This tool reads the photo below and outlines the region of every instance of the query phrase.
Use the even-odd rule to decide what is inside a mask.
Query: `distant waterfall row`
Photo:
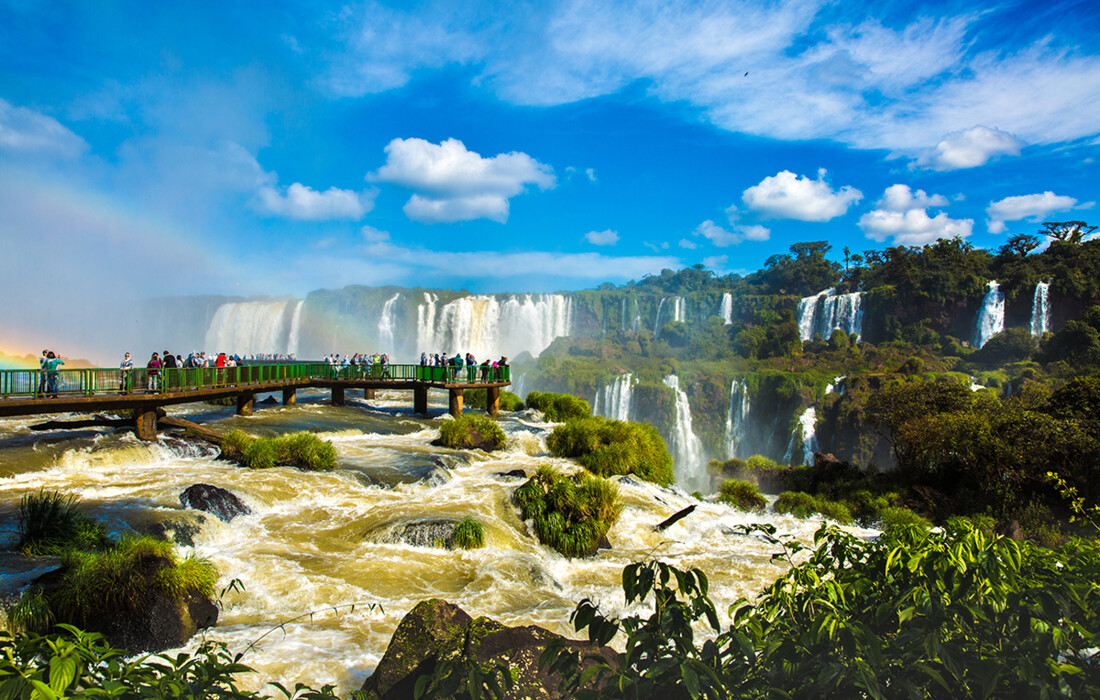
[[[210,352],[226,352],[244,355],[281,353],[294,354],[298,352],[303,301],[278,301],[274,302],[240,302],[223,304],[217,309],[206,333],[202,350]]]
[[[988,282],[987,291],[980,305],[975,325],[974,342],[976,347],[981,348],[994,336],[1005,330],[1005,296],[996,280]],[[1032,298],[1032,306],[1029,329],[1033,336],[1040,337],[1045,333],[1051,331],[1051,305],[1049,293],[1051,283],[1039,281],[1036,285]]]
[[[827,341],[835,329],[841,330],[847,334],[854,334],[861,338],[863,317],[862,292],[837,295],[835,289],[831,288],[812,296],[802,298],[799,304],[797,317],[801,341],[812,340],[816,335]]]
[[[472,353],[479,359],[503,355],[513,357],[526,350],[536,357],[551,344],[555,338],[570,335],[572,328],[572,299],[560,294],[532,294],[503,297],[485,295],[462,297],[440,306],[436,295],[424,292],[424,301],[418,306],[416,337],[418,350],[427,352]]]
[[[622,421],[630,421],[633,398],[633,390],[637,380],[631,373],[621,375],[597,391],[593,413],[609,418]]]

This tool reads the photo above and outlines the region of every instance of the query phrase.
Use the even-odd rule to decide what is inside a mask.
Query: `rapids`
[[[263,641],[242,659],[258,672],[241,678],[242,686],[259,690],[266,682],[334,684],[343,697],[358,687],[379,661],[398,622],[417,602],[432,597],[448,598],[474,615],[488,615],[507,624],[535,624],[570,635],[568,617],[578,601],[589,596],[609,612],[626,613],[620,585],[622,567],[655,555],[682,567],[698,567],[710,575],[712,595],[725,621],[725,609],[741,596],[752,597],[784,570],[769,560],[774,548],[757,539],[733,534],[734,525],[763,520],[809,543],[819,522],[786,516],[744,514],[717,503],[697,501],[682,491],[626,480],[619,485],[625,506],[621,520],[608,532],[612,548],[590,559],[569,560],[537,543],[510,502],[511,491],[523,481],[498,474],[547,462],[562,470],[576,470],[576,464],[548,456],[544,439],[552,427],[531,411],[502,419],[510,446],[497,454],[455,451],[432,446],[444,417],[445,394],[432,395],[433,419],[414,418],[406,394],[380,392],[377,399],[332,408],[322,392],[301,390],[297,407],[261,407],[253,417],[237,417],[230,409],[197,404],[172,411],[222,431],[235,427],[260,435],[308,428],[335,443],[340,467],[331,473],[305,473],[289,468],[251,471],[216,459],[214,450],[172,438],[148,445],[128,434],[94,430],[38,434],[28,428],[42,417],[0,420],[0,508],[9,537],[14,530],[14,513],[21,496],[47,488],[80,496],[89,513],[106,520],[114,534],[145,530],[157,523],[194,525],[193,546],[179,546],[180,553],[209,557],[221,572],[220,588],[239,578],[245,589],[226,594],[219,625],[206,633],[239,652],[261,636]],[[459,518],[473,514],[486,526],[486,548],[464,552],[392,543],[374,535],[391,524],[422,518]],[[221,486],[238,495],[254,512],[228,523],[180,506],[179,495],[186,487],[199,482]],[[9,595],[50,561],[32,562],[11,554],[0,557],[0,576]],[[652,526],[693,502],[698,510],[663,533]]]

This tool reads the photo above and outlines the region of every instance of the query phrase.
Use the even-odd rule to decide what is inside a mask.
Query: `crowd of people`
[[[145,366],[146,372],[146,392],[159,393],[161,389],[161,371],[167,369],[215,367],[221,368],[239,366],[243,360],[240,355],[231,355],[221,352],[208,354],[203,351],[192,351],[186,359],[179,354],[172,354],[168,349],[162,353],[154,352]],[[119,366],[119,393],[126,393],[133,389],[131,371],[135,368],[130,352],[126,352]]]

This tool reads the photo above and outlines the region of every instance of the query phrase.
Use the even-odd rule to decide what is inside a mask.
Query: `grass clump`
[[[582,557],[594,555],[602,539],[619,518],[622,509],[617,485],[609,480],[583,473],[576,477],[559,474],[547,465],[541,465],[531,479],[516,490],[514,497],[524,520],[532,520],[536,536],[541,542],[568,557]]]
[[[794,492],[788,491],[781,494],[775,503],[773,508],[776,513],[788,513],[800,518],[807,518],[816,513],[826,517],[844,525],[852,524],[854,520],[851,511],[846,504],[818,497],[802,492]]]
[[[887,507],[880,510],[879,517],[882,530],[888,534],[894,532],[899,528],[909,526],[917,527],[926,532],[932,528],[933,524],[929,520],[907,508],[901,507]]]
[[[646,423],[626,422],[594,416],[568,421],[565,425],[555,428],[547,440],[548,447],[555,456],[575,459],[591,472],[601,476],[629,474],[662,485],[670,485],[674,480],[673,463],[663,439],[654,427]]]
[[[444,447],[456,449],[470,449],[479,448],[490,451],[504,447],[506,440],[506,436],[496,421],[486,415],[465,413],[451,420],[444,422],[440,430],[440,440]]]
[[[484,527],[479,521],[471,516],[467,516],[456,525],[454,530],[453,537],[454,546],[463,549],[473,549],[483,547],[485,538]]]
[[[525,410],[526,406],[522,398],[515,394],[506,390],[501,390],[499,396],[499,410],[510,412]],[[484,388],[474,388],[464,390],[464,401],[467,407],[487,409],[487,390]]]
[[[747,481],[731,479],[723,482],[720,487],[717,500],[740,510],[758,512],[762,512],[767,506],[766,500],[760,493],[756,486]]]
[[[529,392],[526,398],[526,406],[543,412],[545,419],[550,422],[564,422],[574,419],[583,418],[592,415],[591,406],[587,401],[571,394],[563,394],[536,392]]]
[[[42,490],[37,494],[26,494],[20,501],[17,528],[18,539],[14,549],[22,554],[32,556],[60,555],[72,549],[85,550],[102,550],[111,546],[112,542],[103,524],[87,516],[80,511],[78,498],[73,495],[65,496],[58,492]]]
[[[293,466],[306,471],[330,471],[336,467],[336,452],[331,442],[322,440],[312,433],[304,431],[273,437],[254,438],[239,430],[231,430],[224,438],[221,446],[222,456],[250,468],[269,468],[277,466]]]

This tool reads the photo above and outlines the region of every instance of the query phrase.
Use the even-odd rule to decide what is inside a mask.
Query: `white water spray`
[[[292,318],[289,335],[287,353],[297,357],[299,351],[299,347],[301,324],[301,320],[304,304],[304,300],[297,302]]]
[[[1051,331],[1051,310],[1049,296],[1049,290],[1050,284],[1047,282],[1039,282],[1036,285],[1033,297],[1033,306],[1030,325],[1032,335],[1040,337],[1045,333]]]
[[[617,420],[626,421],[630,420],[633,392],[636,380],[632,374],[628,373],[617,376],[611,383],[604,386],[597,392],[594,414]]]
[[[991,280],[988,284],[988,293],[984,296],[977,318],[975,336],[975,347],[982,348],[991,338],[1004,330],[1005,299],[1004,294],[1000,291],[998,282]]]
[[[205,335],[205,351],[235,353],[243,355],[290,352],[291,338],[294,325],[293,317],[297,315],[301,302],[292,314],[287,314],[288,301],[269,302],[242,302],[222,304],[216,312]],[[298,345],[295,337],[293,344]]]
[[[418,307],[417,345],[420,350],[429,352],[472,353],[480,359],[504,355],[513,357],[526,350],[537,357],[555,338],[570,335],[572,328],[572,300],[561,294],[498,295],[479,295],[458,298],[436,309],[437,298],[425,297],[425,302]]]
[[[728,292],[722,294],[720,305],[719,314],[723,320],[725,325],[732,325],[732,294]]]
[[[814,453],[818,451],[816,432],[816,409],[811,405],[801,415],[792,433],[783,461],[785,465],[791,464],[797,442],[801,439],[802,451],[800,464],[812,464]]]
[[[744,445],[747,420],[751,407],[747,383],[734,379],[731,383],[725,429],[727,458],[744,457],[740,448]]]
[[[707,474],[702,443],[693,431],[690,406],[686,393],[680,388],[677,374],[670,374],[664,378],[664,384],[673,390],[675,397],[675,421],[671,438],[673,452],[675,459],[676,483],[689,492],[709,490],[709,479]]]
[[[829,288],[815,295],[802,298],[799,303],[797,316],[801,341],[812,340],[817,334],[827,341],[834,330],[841,330],[848,334],[856,333],[857,339],[861,338],[863,316],[862,293],[858,292],[837,295],[835,288]]]
[[[395,352],[395,305],[400,296],[399,292],[385,302],[382,309],[378,324],[378,336],[381,351],[393,355]]]

